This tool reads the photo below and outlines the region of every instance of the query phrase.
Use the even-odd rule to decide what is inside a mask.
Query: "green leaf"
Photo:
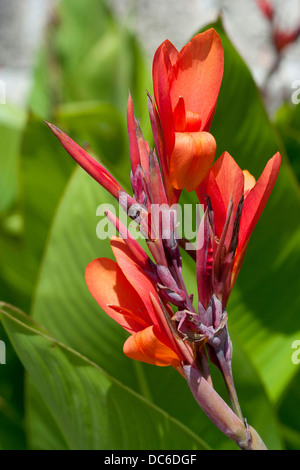
[[[69,446],[59,426],[49,408],[49,404],[45,400],[30,378],[28,376],[26,391],[26,412],[27,432],[27,436],[30,449],[39,450],[62,450],[69,449]]]
[[[299,183],[300,183],[300,131],[299,133],[300,125],[300,106],[294,106],[285,103],[279,111],[278,111],[275,122],[277,129],[284,143],[289,161],[294,171]]]
[[[57,145],[55,139],[44,122],[32,115],[28,120],[22,140],[21,151],[22,187],[23,191],[22,198],[22,204],[18,213],[20,229],[13,232],[7,228],[0,233],[0,253],[1,269],[0,274],[3,279],[5,288],[0,287],[0,292],[2,299],[12,302],[23,308],[29,309],[30,302],[50,224],[57,204],[74,165],[72,159],[65,158],[65,151]]]
[[[193,433],[173,418],[111,377],[99,367],[75,351],[63,345],[34,324],[30,318],[10,307],[3,305],[2,311],[2,320],[19,356],[38,390],[46,402],[68,444],[71,449],[159,449],[208,449],[207,445]]]

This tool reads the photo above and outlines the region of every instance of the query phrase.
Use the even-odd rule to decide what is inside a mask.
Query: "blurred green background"
[[[33,85],[27,105],[19,108],[8,103],[0,107],[0,299],[24,311],[33,321],[11,307],[3,307],[0,337],[6,343],[6,365],[0,365],[0,448],[5,449],[223,449],[238,448],[212,425],[196,404],[185,382],[174,370],[141,364],[126,358],[121,351],[126,333],[101,311],[87,290],[84,279],[85,266],[96,257],[111,256],[108,242],[96,238],[96,208],[100,203],[115,203],[93,180],[74,164],[44,123],[44,119],[55,123],[103,163],[124,186],[128,188],[130,167],[126,129],[126,105],[129,88],[146,138],[152,143],[147,108],[146,89],[152,93],[151,64],[133,33],[115,19],[104,2],[97,0],[62,0],[49,21],[36,61]],[[300,449],[300,365],[292,362],[293,342],[300,339],[300,287],[299,276],[300,254],[300,106],[286,101],[271,121],[249,70],[227,37],[220,21],[213,25],[221,35],[225,54],[225,73],[212,130],[218,144],[217,156],[227,149],[242,168],[246,168],[258,178],[269,158],[279,149],[283,162],[275,189],[250,241],[244,264],[228,305],[229,328],[233,344],[233,370],[241,406],[249,423],[256,428],[270,449]],[[192,293],[195,283],[194,265],[185,257],[185,278]],[[214,371],[214,384],[227,401],[219,374]],[[190,196],[183,194],[183,202],[188,201]]]

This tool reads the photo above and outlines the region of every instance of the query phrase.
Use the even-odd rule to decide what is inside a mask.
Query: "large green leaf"
[[[27,436],[30,449],[39,450],[60,450],[69,449],[68,443],[62,433],[62,432],[51,411],[48,404],[31,379],[27,376],[26,402],[27,402],[26,412],[27,432]]]
[[[73,166],[71,159],[65,159],[63,150],[53,146],[53,152],[48,153],[53,141],[46,125],[31,115],[27,121],[22,134],[20,130],[12,134],[13,146],[17,154],[10,163],[12,167],[8,174],[0,172],[4,179],[4,184],[0,184],[4,192],[7,183],[12,190],[15,173],[20,171],[21,188],[18,192],[14,211],[2,217],[0,231],[0,299],[10,301],[23,308],[29,309],[32,294],[51,220],[62,191]],[[24,371],[10,344],[3,335],[3,328],[0,326],[0,338],[6,340],[9,359],[8,366],[2,367],[0,378],[1,411],[0,426],[0,438],[3,448],[25,448],[24,423]],[[4,163],[8,164],[12,156],[7,147],[7,152],[2,155]],[[1,133],[1,142],[5,145],[5,136]],[[15,163],[18,156],[18,165]]]
[[[0,273],[7,287],[4,292],[0,289],[2,299],[14,303],[23,308],[29,308],[31,297],[49,228],[57,204],[73,167],[73,162],[65,157],[65,152],[54,144],[51,133],[46,125],[34,116],[30,116],[25,128],[20,151],[22,175],[22,204],[20,210],[21,225],[22,229],[13,235],[8,231],[3,231],[0,236],[1,269]]]
[[[75,351],[63,345],[33,323],[30,318],[12,308],[3,305],[1,318],[18,354],[35,385],[50,409],[65,440],[71,449],[175,449],[208,449],[207,444],[179,422],[146,400],[111,377],[99,367]]]
[[[285,103],[277,113],[275,122],[276,126],[285,145],[288,157],[291,165],[297,177],[299,184],[300,182],[300,107],[297,105],[293,105],[290,103]]]

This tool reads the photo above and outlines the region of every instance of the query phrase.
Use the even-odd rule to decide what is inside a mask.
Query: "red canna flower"
[[[196,190],[200,203],[205,206],[205,212],[200,223],[197,240],[196,263],[198,294],[199,301],[197,313],[187,309],[179,310],[175,316],[178,326],[178,330],[187,337],[193,337],[204,341],[210,359],[221,371],[226,384],[235,413],[243,420],[243,417],[234,385],[231,366],[232,346],[227,327],[227,317],[226,306],[228,298],[242,264],[250,236],[268,200],[278,175],[281,157],[279,153],[275,154],[269,161],[258,181],[247,171],[242,171],[231,156],[226,151],[214,164],[203,181]]]
[[[158,113],[154,112],[154,116],[152,122],[156,121],[154,136],[156,135],[156,146],[160,151],[163,169],[174,188],[180,190],[184,188],[191,191],[197,187],[207,173],[214,158],[216,149],[216,142],[212,135],[208,132],[213,118],[223,74],[223,65],[224,61],[221,41],[214,29],[210,29],[197,35],[179,52],[169,40],[164,41],[156,51],[153,62],[153,79],[154,95]]]
[[[148,363],[163,366],[171,365],[183,373],[181,364],[184,362],[193,363],[193,357],[189,345],[177,342],[172,333],[166,318],[172,317],[172,311],[168,305],[162,303],[158,296],[156,287],[144,270],[137,264],[127,244],[120,238],[114,236],[111,240],[111,246],[117,262],[104,258],[96,259],[89,264],[86,269],[86,282],[90,292],[105,312],[131,334],[124,344],[124,352],[128,357]],[[127,241],[138,244],[135,239]],[[167,312],[166,316],[163,310]]]
[[[199,200],[208,210],[207,220],[209,218],[213,233],[211,239],[211,244],[205,259],[201,258],[201,262],[206,261],[211,267],[199,267],[202,281],[200,288],[202,293],[200,300],[205,308],[212,294],[215,293],[222,301],[223,307],[226,307],[227,301],[242,264],[250,236],[267,202],[276,181],[280,166],[281,158],[278,152],[270,159],[258,181],[246,170],[242,171],[235,161],[228,153],[224,152],[220,158],[216,161],[203,181],[196,190]],[[215,286],[210,287],[211,293],[203,288],[206,284],[211,285],[207,278],[214,277]],[[207,233],[209,229],[205,228]]]
[[[245,427],[243,420],[239,419],[213,388],[211,383],[205,379],[195,363],[195,355],[192,343],[183,340],[172,330],[171,321],[172,310],[160,300],[155,287],[149,276],[140,267],[132,256],[134,249],[130,250],[124,240],[114,236],[110,242],[117,262],[104,258],[96,259],[87,266],[85,275],[88,288],[95,299],[105,312],[131,334],[123,346],[124,353],[130,358],[159,366],[173,366],[186,379],[195,398],[202,409],[213,422],[231,439],[237,442],[240,447],[244,449],[266,448],[252,427]]]
[[[149,110],[156,150],[152,150],[144,138],[138,122],[134,115],[133,104],[130,94],[127,105],[127,119],[131,164],[130,177],[133,195],[129,196],[103,166],[89,155],[62,131],[55,126],[48,124],[70,155],[97,181],[116,198],[129,217],[133,219],[144,237],[152,259],[148,255],[117,217],[107,210],[105,214],[121,235],[111,239],[111,245],[116,261],[106,258],[95,259],[87,266],[85,276],[87,285],[92,295],[105,312],[130,334],[123,347],[124,353],[130,358],[160,366],[172,366],[185,377],[199,405],[214,423],[243,449],[264,448],[263,443],[251,427],[245,426],[234,387],[231,368],[231,344],[227,328],[227,313],[225,309],[229,294],[241,266],[250,235],[270,195],[279,171],[280,155],[276,154],[268,163],[258,182],[246,171],[242,171],[226,151],[210,169],[216,150],[216,141],[209,132],[223,75],[223,53],[220,37],[212,29],[196,36],[180,52],[167,40],[157,50],[153,63],[153,78],[155,101],[148,95]],[[182,260],[176,233],[177,221],[176,210],[170,206],[177,201],[183,188],[191,191],[196,188],[199,199],[207,207],[198,232],[204,244],[198,245],[196,257],[199,303],[197,311],[193,303],[193,295],[188,293],[183,277]],[[222,371],[232,403],[234,413],[213,388],[206,351],[212,360]]]

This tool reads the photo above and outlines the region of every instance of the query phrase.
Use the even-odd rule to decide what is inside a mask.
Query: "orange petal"
[[[175,135],[175,146],[170,161],[170,175],[173,186],[177,189],[181,189],[185,188],[189,192],[195,189],[201,182],[206,175],[213,161],[216,150],[216,142],[212,135],[207,132],[187,132],[181,133],[177,132]]]
[[[93,260],[86,268],[85,277],[88,288],[92,295],[104,311],[125,329],[131,333],[139,331],[145,327],[145,319],[149,318],[144,304],[124,275],[114,260],[103,258]],[[122,307],[126,313],[125,315],[108,306],[109,305],[114,305]]]
[[[195,36],[180,52],[170,74],[170,81],[172,108],[174,109],[181,95],[184,99],[186,109],[200,115],[202,124],[201,130],[208,130],[207,124],[210,120],[211,116],[214,111],[223,75],[224,61],[224,57],[222,45],[220,38],[214,29],[210,29]]]
[[[167,366],[171,365],[175,367],[180,366],[180,361],[177,355],[173,351],[158,340],[155,334],[155,327],[149,325],[149,327],[141,331],[130,336],[126,341],[123,348],[124,353],[130,358],[151,364],[161,366]]]

